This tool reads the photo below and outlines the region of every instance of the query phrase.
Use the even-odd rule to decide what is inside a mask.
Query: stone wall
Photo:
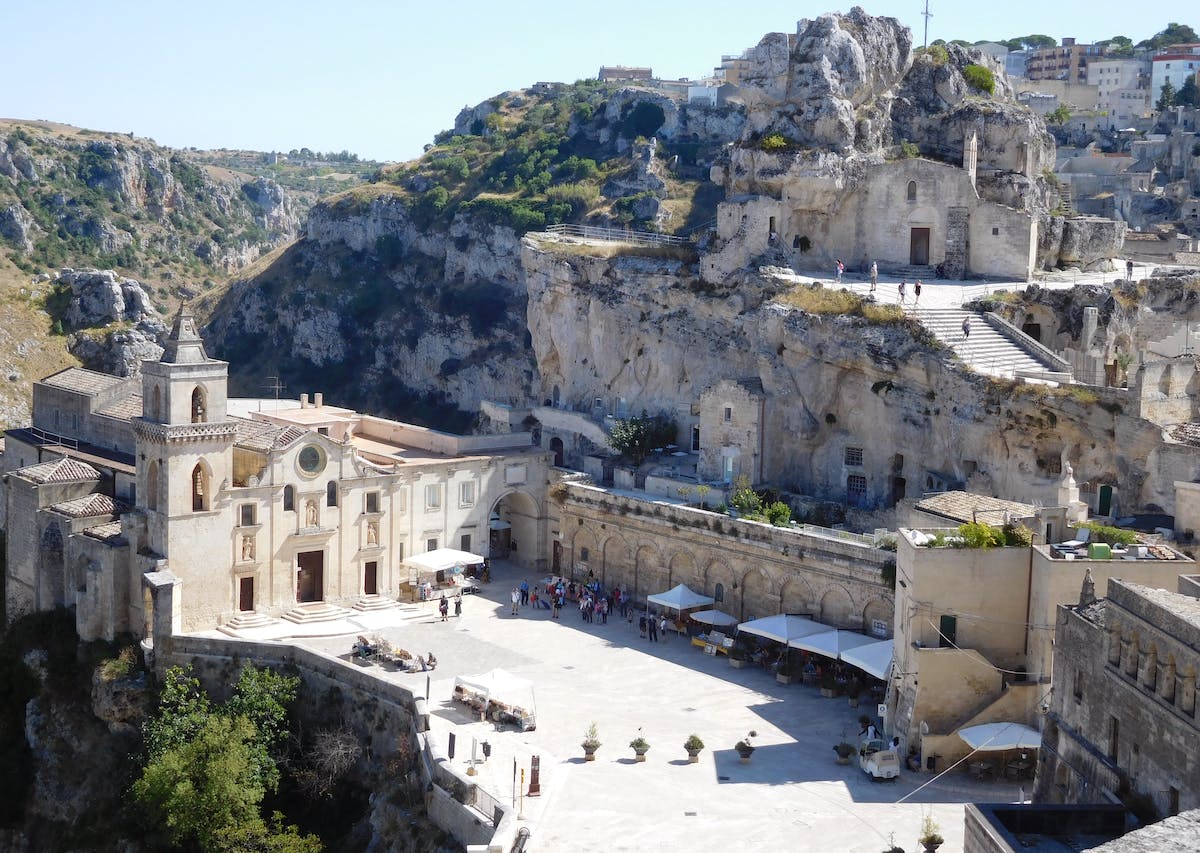
[[[616,494],[597,487],[570,484],[562,510],[564,573],[582,579],[590,572],[610,586],[617,584],[640,599],[682,583],[719,600],[713,605],[743,620],[783,613],[807,614],[822,622],[844,628],[869,631],[874,621],[882,622],[890,635],[894,595],[881,578],[880,568],[894,556],[873,546],[867,538],[851,535],[841,540],[833,530],[826,536],[739,520],[671,503]]]

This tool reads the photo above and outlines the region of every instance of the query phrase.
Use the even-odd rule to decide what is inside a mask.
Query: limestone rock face
[[[148,685],[144,672],[136,678],[120,678],[106,681],[97,668],[92,680],[92,711],[97,718],[107,723],[110,731],[116,734],[136,736],[152,707],[153,694]]]
[[[39,178],[32,153],[29,148],[23,141],[0,138],[0,174],[13,180],[22,179],[36,182]]]
[[[60,284],[71,288],[72,295],[66,318],[72,328],[88,328],[119,321],[137,322],[157,316],[148,296],[136,280],[122,277],[111,270],[83,269],[79,270],[63,269],[58,278]]]
[[[1124,222],[1092,217],[1045,217],[1039,226],[1038,265],[1047,268],[1060,268],[1075,267],[1087,271],[1107,271],[1113,269],[1111,259],[1119,255],[1124,242],[1126,227]]]
[[[33,251],[33,241],[30,237],[40,231],[32,217],[21,204],[14,203],[0,208],[0,240],[5,240],[15,245],[24,252]]]

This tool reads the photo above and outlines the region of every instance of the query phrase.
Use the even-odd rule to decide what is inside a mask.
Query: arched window
[[[191,477],[192,499],[193,512],[206,511],[210,508],[210,490],[209,473],[203,463],[198,463],[193,470]]]
[[[917,197],[917,185],[915,181],[910,181],[907,186],[907,201],[916,201]]]
[[[151,416],[154,421],[158,422],[162,422],[161,405],[161,389],[156,385],[153,389],[152,398]]]
[[[293,486],[286,485],[283,494],[283,509],[286,511],[294,511],[295,507],[295,491]]]
[[[327,485],[327,506],[334,507],[338,506],[338,490],[337,483],[331,480]]]
[[[725,591],[722,583],[716,583],[714,591],[714,602],[724,602]]]
[[[157,461],[152,461],[149,467],[147,476],[146,499],[146,505],[148,509],[158,511],[159,471],[159,465]]]
[[[204,390],[202,386],[197,386],[193,391],[191,398],[191,423],[203,423],[207,421],[206,398]]]

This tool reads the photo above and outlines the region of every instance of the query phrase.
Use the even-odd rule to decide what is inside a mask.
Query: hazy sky
[[[594,76],[602,64],[649,65],[660,78],[708,75],[723,54],[737,54],[771,31],[794,32],[797,19],[850,8],[824,0],[789,3],[638,0],[490,2],[483,0],[325,2],[258,0],[0,0],[0,63],[7,81],[0,89],[0,117],[46,119],[95,129],[135,133],[171,147],[348,150],[372,159],[401,160],[417,156],[437,131],[450,127],[460,108],[540,80],[569,81]],[[1092,41],[1121,34],[1140,42],[1174,21],[1200,28],[1200,7],[1192,0],[1152,0],[1144,6],[1115,0],[1008,0],[1004,2],[930,0],[929,40],[1009,38],[1034,33]],[[862,4],[870,14],[895,16],[922,38],[924,0],[877,0]]]

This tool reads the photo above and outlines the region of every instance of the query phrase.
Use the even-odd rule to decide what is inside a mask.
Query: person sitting
[[[435,669],[437,665],[437,660],[433,653],[429,652],[426,658],[426,666],[431,670]]]

